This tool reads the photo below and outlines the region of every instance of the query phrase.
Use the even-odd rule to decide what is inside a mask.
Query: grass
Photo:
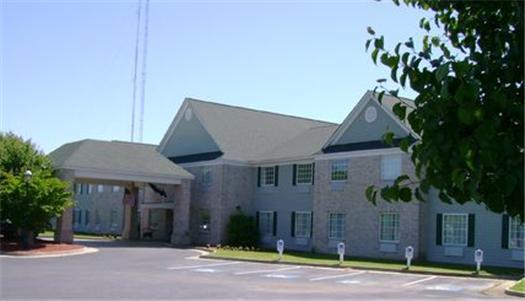
[[[112,240],[116,239],[116,236],[107,234],[96,234],[90,233],[76,232],[78,233],[74,233],[74,239],[83,239],[104,240]],[[44,232],[39,234],[39,237],[43,237],[47,238],[51,237],[51,239],[54,235],[54,231],[46,231]]]
[[[522,279],[514,284],[510,289],[510,290],[519,292],[524,293],[525,293],[525,278],[522,278]]]
[[[342,265],[339,265],[338,255],[300,252],[286,252],[283,256],[281,262],[285,263],[298,264],[320,265],[331,267],[342,267],[399,271],[406,271],[405,261],[373,259],[363,258],[350,258],[346,257]],[[447,274],[461,276],[474,276],[475,267],[470,265],[464,265],[437,263],[418,261],[411,264],[410,272],[438,274]],[[245,251],[226,249],[217,249],[210,257],[218,258],[261,261],[268,262],[278,262],[278,254],[274,251]],[[517,279],[523,276],[523,270],[508,268],[482,266],[479,275],[489,277],[508,277]]]

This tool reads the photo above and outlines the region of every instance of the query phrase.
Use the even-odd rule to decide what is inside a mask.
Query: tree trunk
[[[34,245],[34,238],[33,231],[31,230],[22,229],[21,234],[21,244],[23,248],[32,248]]]

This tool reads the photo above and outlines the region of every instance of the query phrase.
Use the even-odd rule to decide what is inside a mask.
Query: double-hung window
[[[113,186],[112,188],[112,192],[115,193],[119,192],[120,190],[120,186]]]
[[[303,185],[312,184],[313,172],[313,165],[314,164],[311,163],[307,164],[297,164],[296,181],[296,183],[300,185],[303,184]]]
[[[468,214],[443,214],[443,245],[458,246],[466,246],[468,237]]]
[[[261,182],[262,186],[271,186],[275,185],[275,167],[273,166],[269,167],[262,167],[261,178]]]
[[[386,155],[382,157],[381,164],[381,179],[384,181],[394,181],[401,173],[401,155]]]
[[[380,216],[380,241],[389,242],[395,242],[399,241],[399,213],[381,213]]]
[[[104,189],[104,185],[97,185],[97,193],[103,193]]]
[[[335,161],[331,161],[331,181],[346,181],[348,177],[348,160],[333,160]]]
[[[340,240],[344,239],[345,233],[345,214],[339,213],[330,213],[329,216],[329,238],[331,239],[335,239]]]
[[[311,236],[311,212],[303,211],[296,211],[298,212],[294,212],[294,237],[301,238],[310,238]]]
[[[272,211],[260,211],[259,214],[259,230],[261,235],[266,236],[273,235],[274,221],[273,216],[274,218],[274,212]]]
[[[524,246],[524,231],[525,225],[521,222],[519,218],[512,218],[510,219],[509,228],[509,247],[512,248],[523,248]]]

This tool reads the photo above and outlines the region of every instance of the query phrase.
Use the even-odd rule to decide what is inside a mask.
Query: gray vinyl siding
[[[453,263],[470,264],[474,265],[474,251],[479,248],[484,251],[484,264],[490,266],[499,266],[523,268],[524,264],[523,257],[523,249],[503,249],[501,245],[502,237],[502,215],[491,212],[487,210],[481,205],[471,203],[463,205],[455,204],[446,204],[440,201],[435,190],[429,193],[429,204],[427,230],[427,258],[429,261]],[[442,246],[436,245],[436,224],[437,214],[442,213],[460,213],[475,214],[475,239],[473,247],[463,247],[463,256],[447,256],[445,253],[447,246]],[[519,257],[523,260],[513,260],[513,252],[515,257]]]
[[[292,212],[297,211],[312,211],[313,195],[314,185],[293,185],[293,165],[279,165],[278,186],[257,187],[257,181],[254,184],[255,189],[253,207],[254,216],[259,211],[277,211],[277,233],[275,237],[272,237],[271,241],[263,242],[263,246],[273,248],[275,247],[275,242],[279,239],[283,239],[285,243],[285,249],[298,250],[311,250],[311,236],[304,245],[296,243],[301,241],[292,236],[291,229],[292,231]],[[254,174],[257,179],[257,170],[255,167]],[[315,226],[313,230],[315,233]]]
[[[381,140],[383,135],[388,131],[392,131],[396,137],[404,137],[407,135],[405,130],[404,130],[390,117],[373,101],[369,101],[364,109],[344,133],[337,142],[337,144],[344,144],[371,141]],[[365,119],[365,115],[366,109],[370,106],[375,107],[377,111],[377,117],[374,122],[368,123]]]

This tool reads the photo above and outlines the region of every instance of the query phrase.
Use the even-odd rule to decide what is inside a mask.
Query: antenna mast
[[[148,35],[149,11],[149,0],[146,0],[145,7],[145,19],[143,44],[142,73],[141,99],[140,115],[139,134],[139,141],[142,142],[143,140],[144,116],[145,98],[146,76],[146,65],[147,57]]]
[[[135,116],[136,99],[137,81],[138,58],[139,52],[139,43],[140,29],[140,25],[142,5],[142,0],[138,0],[137,17],[136,38],[134,61],[133,87],[132,111],[131,116],[131,134],[130,141],[133,142],[134,140]]]

